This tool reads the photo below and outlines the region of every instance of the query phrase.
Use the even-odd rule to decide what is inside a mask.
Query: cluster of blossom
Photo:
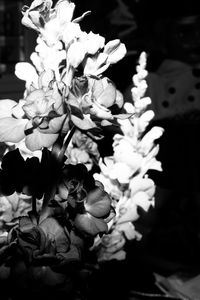
[[[40,286],[57,286],[63,289],[74,284],[74,273],[76,268],[69,268],[72,264],[79,265],[82,260],[84,251],[89,248],[94,237],[107,231],[109,221],[114,215],[111,199],[101,183],[94,180],[92,174],[88,171],[91,167],[91,160],[96,161],[100,158],[96,145],[90,138],[99,138],[101,127],[111,125],[116,122],[118,118],[125,118],[120,113],[123,104],[123,100],[112,81],[102,74],[109,66],[116,63],[126,55],[126,46],[117,39],[106,43],[104,37],[91,32],[87,33],[81,30],[79,23],[89,12],[84,13],[80,18],[73,19],[75,4],[68,0],[59,0],[53,8],[53,0],[34,0],[30,6],[23,6],[22,24],[38,32],[37,44],[30,58],[33,63],[21,62],[16,64],[15,73],[18,78],[25,81],[25,89],[22,99],[16,102],[10,99],[0,100],[0,142],[13,145],[12,151],[7,151],[2,159],[0,174],[0,208],[2,215],[2,221],[6,229],[0,237],[0,270],[1,276],[4,280],[9,279],[14,270],[18,270],[18,288],[24,286],[23,278],[27,278],[30,290],[40,282]],[[112,109],[113,105],[117,106],[120,114],[113,114]],[[29,207],[31,200],[31,208],[28,212],[25,204],[26,199]]]
[[[132,78],[135,86],[132,90],[134,104],[125,104],[126,113],[121,113],[123,105],[123,97],[112,81],[103,74],[109,66],[116,63],[126,55],[126,46],[117,39],[106,43],[105,38],[97,34],[82,31],[79,23],[89,12],[84,13],[81,17],[73,20],[75,4],[68,0],[59,0],[52,8],[53,0],[34,0],[30,7],[24,5],[22,24],[38,32],[37,44],[31,56],[32,64],[24,62],[18,63],[15,70],[16,76],[25,82],[25,90],[22,98],[17,102],[10,99],[0,100],[0,142],[15,146],[3,156],[0,171],[0,202],[1,220],[7,228],[0,237],[0,270],[1,278],[8,279],[16,274],[23,282],[18,281],[18,287],[24,286],[23,277],[34,289],[40,282],[40,287],[56,286],[67,291],[74,283],[74,272],[83,260],[83,253],[90,248],[96,237],[100,239],[99,260],[125,257],[124,247],[125,239],[140,238],[140,234],[135,229],[133,223],[139,216],[137,212],[138,205],[147,210],[153,201],[155,186],[153,181],[147,177],[146,172],[153,168],[161,171],[160,163],[155,159],[159,148],[154,142],[163,132],[162,128],[155,127],[143,136],[146,128],[153,116],[153,111],[145,111],[151,99],[143,97],[146,89],[146,55],[142,53],[137,70],[137,74]],[[101,127],[119,123],[123,134],[115,134],[113,146],[114,153],[112,157],[106,157],[103,163],[94,140],[101,137]],[[92,175],[91,169],[95,162],[101,169],[101,174]]]
[[[20,99],[18,103],[12,100],[7,99],[0,102],[0,141],[5,142],[12,142],[16,143],[24,139],[27,147],[32,151],[40,149],[43,147],[51,147],[56,141],[59,135],[65,136],[70,129],[72,124],[82,130],[91,130],[96,127],[108,125],[113,120],[121,116],[113,115],[109,108],[114,104],[122,106],[124,102],[119,102],[116,96],[117,92],[115,86],[110,79],[101,74],[111,65],[114,64],[124,57],[126,53],[125,45],[121,43],[118,39],[105,43],[105,38],[97,34],[82,31],[78,22],[90,12],[87,12],[79,18],[72,20],[75,4],[67,0],[59,0],[53,9],[51,0],[34,0],[30,7],[23,7],[23,14],[22,23],[38,32],[37,44],[31,58],[33,64],[25,63],[17,63],[15,73],[18,77],[26,82],[26,88],[23,99]]]
[[[140,56],[138,64],[136,68],[137,73],[133,77],[133,82],[132,95],[133,103],[125,103],[124,108],[133,115],[129,118],[124,120],[119,120],[122,132],[123,133],[114,135],[113,150],[113,156],[107,157],[100,161],[101,174],[94,174],[95,178],[103,183],[106,190],[113,199],[116,215],[109,224],[109,232],[102,239],[97,238],[94,248],[98,253],[98,257],[99,261],[115,259],[120,260],[126,258],[126,253],[123,248],[125,244],[126,240],[130,240],[135,239],[140,240],[142,236],[135,228],[134,223],[139,217],[137,208],[139,206],[147,212],[150,206],[154,204],[155,184],[153,180],[148,177],[147,172],[150,169],[161,171],[161,163],[156,159],[159,149],[159,145],[155,143],[156,139],[160,138],[163,132],[163,128],[156,126],[147,131],[147,127],[154,116],[153,110],[148,109],[148,105],[151,104],[151,99],[145,95],[147,84],[145,79],[148,73],[146,69],[146,53],[142,52]]]

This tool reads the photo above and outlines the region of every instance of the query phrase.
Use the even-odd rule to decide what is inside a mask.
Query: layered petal
[[[26,125],[28,121],[27,119],[17,119],[10,117],[0,118],[0,142],[10,142],[17,143],[21,141],[25,136],[25,134],[24,130]]]

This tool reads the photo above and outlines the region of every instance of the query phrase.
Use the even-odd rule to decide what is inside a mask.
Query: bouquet
[[[11,300],[28,292],[35,297],[44,292],[49,297],[67,294],[70,299],[79,299],[84,293],[87,280],[85,264],[89,252],[94,251],[98,262],[113,259],[125,259],[125,252],[123,247],[127,239],[141,239],[141,234],[135,230],[133,223],[138,217],[137,209],[139,205],[147,211],[154,199],[155,183],[145,174],[150,169],[161,170],[161,164],[155,159],[160,147],[153,142],[164,132],[161,127],[155,127],[145,134],[146,129],[153,116],[153,112],[146,109],[152,100],[144,96],[146,89],[146,53],[141,54],[137,68],[137,74],[133,76],[133,103],[124,103],[122,94],[118,90],[112,80],[104,75],[107,69],[126,55],[126,46],[117,39],[105,43],[105,38],[92,32],[87,33],[81,30],[80,23],[90,12],[86,12],[80,17],[73,19],[75,4],[67,0],[59,0],[53,8],[52,0],[34,0],[30,7],[24,6],[22,10],[22,24],[38,32],[37,44],[30,58],[32,63],[20,62],[16,64],[15,75],[26,83],[23,98],[16,102],[10,99],[0,100],[0,141],[4,148],[1,161],[0,186],[1,233],[0,238],[0,280],[14,287],[15,295],[10,291]],[[98,141],[103,138],[104,129],[108,126],[119,129],[113,140],[113,156],[102,158],[98,148]]]

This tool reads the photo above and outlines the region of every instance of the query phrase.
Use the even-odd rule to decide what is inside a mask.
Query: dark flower
[[[79,266],[82,258],[83,241],[73,230],[69,231],[66,227],[62,225],[53,217],[49,217],[43,218],[42,216],[38,219],[33,214],[19,219],[19,224],[10,231],[8,235],[7,242],[3,241],[3,246],[0,250],[0,272],[5,279],[10,276],[13,281],[17,282],[17,287],[19,290],[32,288],[41,290],[48,288],[61,288],[68,292],[71,288],[72,273],[78,268],[74,268]]]

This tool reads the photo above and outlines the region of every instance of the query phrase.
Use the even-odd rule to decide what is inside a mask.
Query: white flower
[[[92,56],[94,57],[89,57],[85,60],[84,67],[84,74],[87,75],[92,75],[97,76],[101,74],[111,65],[116,63],[123,58],[126,54],[126,49],[125,45],[118,39],[110,41],[106,44],[103,50],[103,52],[99,52],[98,55]]]

